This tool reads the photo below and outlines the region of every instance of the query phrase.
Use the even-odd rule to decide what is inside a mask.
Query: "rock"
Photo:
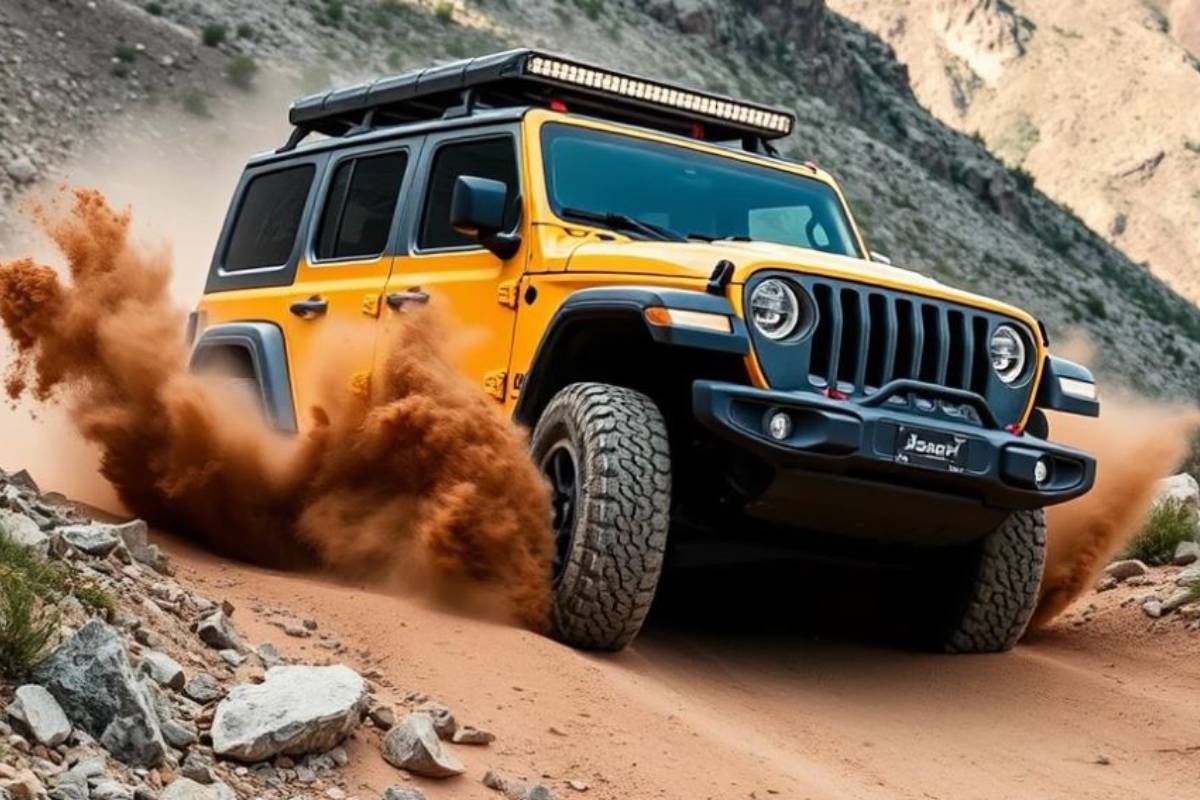
[[[229,649],[219,651],[218,655],[226,664],[235,669],[245,662],[246,657],[236,650]]]
[[[386,731],[395,725],[396,718],[394,710],[389,706],[380,704],[372,707],[369,712],[369,716],[372,722],[380,729]]]
[[[417,708],[418,712],[428,715],[432,720],[439,738],[447,741],[451,740],[458,727],[457,722],[450,709],[443,704],[435,702],[428,702]]]
[[[1102,592],[1109,591],[1116,588],[1120,583],[1117,579],[1111,576],[1104,576],[1096,583],[1095,590],[1098,592]]]
[[[1163,604],[1159,600],[1151,598],[1143,602],[1142,607],[1143,612],[1150,618],[1156,619],[1162,616],[1163,610]]]
[[[26,184],[34,182],[39,177],[39,170],[32,160],[25,156],[19,156],[9,161],[5,166],[5,170],[9,177],[17,184]]]
[[[0,781],[0,793],[7,791],[12,800],[38,800],[46,796],[46,790],[40,779],[29,769],[14,769],[12,771],[12,777]]]
[[[551,789],[543,784],[534,784],[526,789],[521,800],[555,800],[555,794]]]
[[[0,469],[0,482],[6,483],[17,487],[28,494],[35,495],[40,495],[41,491],[38,485],[27,470],[23,469],[10,473]]]
[[[1132,577],[1145,575],[1148,571],[1146,564],[1139,560],[1135,559],[1129,559],[1111,562],[1104,570],[1104,574],[1119,580],[1124,580]]]
[[[1189,566],[1177,573],[1175,581],[1178,586],[1188,586],[1195,583],[1200,582],[1200,564]]]
[[[554,800],[555,795],[550,788],[542,784],[528,785],[522,781],[511,779],[492,770],[487,770],[481,782],[489,788],[502,793],[510,800]]]
[[[566,784],[573,790],[579,792],[586,792],[590,787],[586,782],[574,779],[569,779]]]
[[[170,783],[160,795],[160,800],[237,800],[237,795],[229,786],[219,781],[206,786],[185,777],[180,777]]]
[[[133,789],[118,782],[110,780],[103,780],[92,787],[90,797],[94,800],[133,800]]]
[[[1161,480],[1158,484],[1156,503],[1160,503],[1166,500],[1174,500],[1194,509],[1200,512],[1200,485],[1194,477],[1188,473],[1181,473]]]
[[[443,748],[431,717],[423,713],[412,713],[391,728],[382,743],[384,759],[393,766],[427,777],[449,777],[463,773],[465,768],[455,755]]]
[[[418,789],[413,787],[406,787],[399,785],[394,785],[386,788],[382,795],[382,800],[426,800],[425,794]]]
[[[270,643],[265,643],[258,646],[254,651],[264,669],[268,669],[286,664],[286,660],[274,645]]]
[[[367,687],[363,678],[345,665],[330,666],[279,666],[267,670],[263,684],[236,686],[217,707],[212,728],[213,750],[219,756],[245,762],[257,762],[279,755],[296,755],[327,751],[342,741],[361,721],[367,703]]]
[[[40,528],[36,522],[23,514],[6,509],[0,509],[0,528],[8,533],[9,538],[18,545],[31,548],[40,555],[44,557],[48,554],[50,545],[48,536]]]
[[[117,546],[120,542],[115,526],[98,523],[73,525],[60,528],[58,532],[62,539],[76,549],[89,555],[100,558],[108,556]]]
[[[185,683],[183,694],[199,703],[206,704],[216,701],[225,696],[226,692],[216,678],[206,673],[198,673]]]
[[[176,691],[183,689],[186,679],[183,669],[175,660],[165,654],[155,651],[146,651],[143,655],[140,667],[142,672],[150,677],[159,685]]]
[[[99,755],[82,759],[75,764],[69,771],[82,776],[85,780],[98,777],[104,774],[107,767],[107,759],[102,755]]]
[[[198,742],[198,733],[196,729],[187,723],[177,720],[167,720],[161,724],[161,731],[166,742],[178,750],[186,750]]]
[[[1162,612],[1168,612],[1173,611],[1185,605],[1200,599],[1200,595],[1188,588],[1181,588],[1176,591],[1162,603]]]
[[[198,623],[196,633],[201,640],[210,647],[217,650],[226,650],[231,649],[240,651],[244,649],[227,615],[223,610],[219,609],[207,615]]]
[[[457,744],[476,745],[485,745],[489,744],[495,740],[495,736],[491,732],[469,725],[465,725],[455,731],[451,738],[452,742]]]
[[[90,789],[87,777],[72,770],[58,775],[53,786],[49,792],[50,800],[88,800]]]
[[[1200,559],[1200,543],[1193,541],[1183,541],[1178,543],[1173,556],[1173,564],[1180,566],[1184,566],[1195,562]]]
[[[134,560],[150,567],[161,574],[170,574],[169,560],[156,545],[149,542],[148,535],[148,525],[143,521],[139,519],[113,527],[116,533]]]
[[[48,747],[56,747],[66,741],[72,730],[71,724],[62,708],[52,695],[40,685],[24,685],[17,689],[13,700],[8,709],[9,716],[19,723],[19,727],[29,734],[35,741]]]
[[[91,620],[34,670],[31,677],[52,694],[73,724],[101,742],[115,757],[132,766],[153,767],[162,763],[166,750],[155,712],[130,663],[125,646],[116,630],[99,620]]]
[[[215,779],[212,770],[212,760],[197,751],[191,751],[180,766],[180,775],[201,784],[209,785],[213,783]]]
[[[347,800],[348,796],[345,791],[335,786],[327,788],[324,793],[329,800]]]

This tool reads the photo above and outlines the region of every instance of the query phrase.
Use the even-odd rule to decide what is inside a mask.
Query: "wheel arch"
[[[216,325],[203,331],[193,348],[189,361],[189,372],[199,373],[221,356],[227,356],[247,374],[239,376],[255,380],[266,419],[275,429],[291,434],[298,430],[292,394],[283,332],[277,324],[266,322],[237,322]]]

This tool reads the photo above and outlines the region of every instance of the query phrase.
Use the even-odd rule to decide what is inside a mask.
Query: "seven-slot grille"
[[[965,389],[985,396],[989,380],[988,341],[990,330],[989,317],[980,312],[914,296],[904,296],[851,284],[815,281],[810,286],[817,314],[809,363],[810,382],[819,387],[831,386],[850,393],[868,393],[892,380],[907,378],[952,388]]]

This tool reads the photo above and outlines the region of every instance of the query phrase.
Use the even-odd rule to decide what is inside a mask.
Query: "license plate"
[[[953,434],[910,427],[900,426],[898,430],[895,460],[899,463],[952,472],[963,472],[966,466],[968,441],[966,437]]]

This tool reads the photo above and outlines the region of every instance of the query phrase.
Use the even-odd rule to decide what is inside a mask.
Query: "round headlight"
[[[763,281],[751,292],[750,303],[750,315],[757,331],[770,340],[783,339],[795,331],[800,318],[800,309],[796,295],[786,282],[772,278]]]
[[[990,357],[993,368],[1000,380],[1007,384],[1011,384],[1023,374],[1026,363],[1026,347],[1025,340],[1017,330],[1009,325],[1001,325],[994,332],[990,341]]]

